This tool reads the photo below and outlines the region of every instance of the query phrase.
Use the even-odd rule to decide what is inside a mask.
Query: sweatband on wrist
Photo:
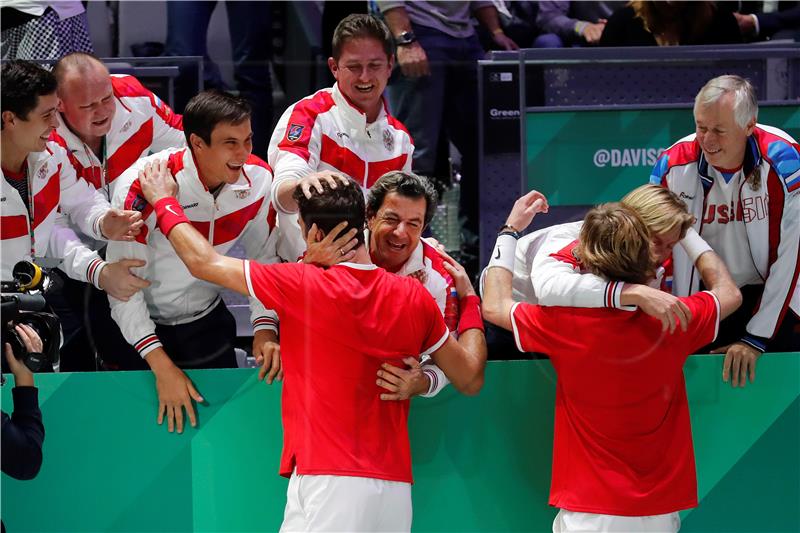
[[[513,273],[517,241],[512,234],[502,234],[497,237],[496,243],[491,255],[487,268],[496,267],[501,267]]]
[[[188,223],[189,221],[184,212],[178,200],[174,197],[166,197],[156,202],[154,209],[156,214],[158,227],[165,237],[169,235],[170,231],[177,225],[184,222]]]
[[[484,326],[480,308],[480,298],[476,295],[469,295],[459,299],[459,317],[458,332],[459,336],[469,329],[479,329],[484,332]]]
[[[708,244],[693,228],[689,228],[684,238],[680,242],[680,243],[690,260],[691,264],[694,264],[700,256],[707,251],[711,251],[713,249]]]
[[[582,21],[577,21],[574,26],[574,30],[575,32],[578,36],[582,36],[585,29],[589,24],[588,22]]]

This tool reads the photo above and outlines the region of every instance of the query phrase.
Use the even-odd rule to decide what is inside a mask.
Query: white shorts
[[[338,532],[380,531],[385,532],[410,532],[412,515],[411,485],[407,483],[360,477],[321,475],[299,475],[293,472],[287,490],[287,500],[281,532],[315,532],[319,531]]]
[[[635,517],[598,514],[568,511],[561,508],[553,521],[553,533],[592,532],[656,533],[677,533],[680,528],[681,520],[678,512],[659,515]]]

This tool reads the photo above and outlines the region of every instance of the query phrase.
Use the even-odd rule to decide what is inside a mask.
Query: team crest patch
[[[383,143],[387,151],[392,151],[394,146],[394,137],[391,131],[384,129],[382,139],[383,137]]]
[[[296,124],[290,124],[287,133],[287,140],[292,142],[297,141],[301,137],[304,130],[305,126]]]
[[[131,205],[131,209],[136,211],[143,212],[146,207],[147,207],[148,203],[144,197],[139,194],[137,194],[133,201]]]
[[[128,120],[123,126],[121,129],[122,134],[123,133],[127,132],[130,128],[132,124],[130,120]]]
[[[47,178],[48,172],[48,165],[46,162],[37,172],[37,178],[43,180]]]
[[[248,197],[249,197],[251,191],[249,190],[235,190],[234,193],[237,199],[244,199]]]

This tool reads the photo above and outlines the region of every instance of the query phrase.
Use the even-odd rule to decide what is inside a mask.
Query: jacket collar
[[[368,126],[365,112],[354,105],[340,90],[337,82],[332,86],[332,96],[341,116],[344,118],[348,126],[363,132]],[[384,97],[382,95],[381,100],[381,106],[378,117],[371,125],[381,122],[387,116],[387,105]]]

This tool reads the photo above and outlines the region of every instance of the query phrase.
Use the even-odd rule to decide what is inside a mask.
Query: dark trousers
[[[476,35],[465,39],[455,38],[431,28],[414,25],[413,30],[426,53],[432,75],[418,78],[409,78],[402,75],[398,66],[393,74],[387,93],[393,115],[407,127],[414,141],[413,167],[415,172],[430,177],[435,177],[440,134],[445,134],[462,155],[461,216],[468,218],[466,226],[474,235],[478,233],[478,154],[477,62],[484,54]]]
[[[270,62],[272,54],[271,37],[271,6],[269,2],[249,1],[226,1],[226,6],[234,67],[234,78],[239,95],[248,101],[252,108],[251,122],[253,133],[253,152],[265,159],[272,128],[273,107]],[[164,55],[169,56],[199,55],[204,57],[204,78],[205,88],[225,89],[219,69],[210,59],[207,48],[207,32],[212,14],[218,3],[214,1],[167,1],[167,39]],[[181,68],[175,105],[177,111],[181,113],[188,100],[198,92],[191,81],[196,79],[196,74],[185,68]]]
[[[699,353],[704,353],[712,349],[728,345],[741,339],[746,334],[746,325],[752,317],[755,308],[760,300],[764,285],[748,285],[740,288],[743,298],[743,303],[736,311],[721,322],[717,340],[699,351]],[[800,351],[800,319],[790,308],[786,313],[785,317],[773,338],[767,343],[766,352],[776,352]]]

